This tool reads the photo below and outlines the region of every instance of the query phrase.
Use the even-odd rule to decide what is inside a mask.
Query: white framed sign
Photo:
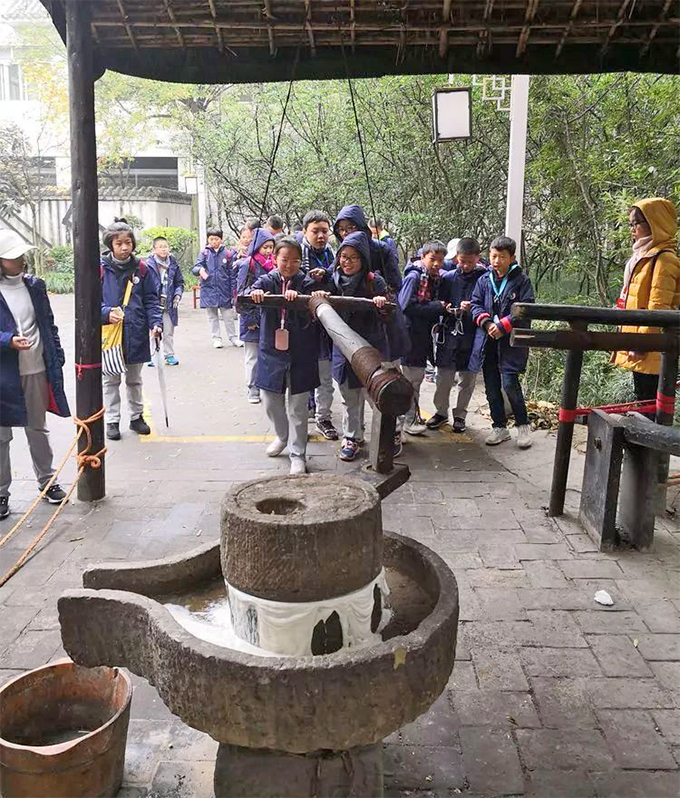
[[[471,108],[471,88],[460,88],[446,87],[434,89],[432,95],[433,135],[433,143],[438,143],[455,140],[470,138],[472,125]]]

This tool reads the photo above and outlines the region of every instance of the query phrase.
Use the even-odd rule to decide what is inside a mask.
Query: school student
[[[235,346],[241,345],[236,335],[235,314],[233,307],[234,281],[232,266],[236,257],[236,251],[226,248],[223,242],[223,233],[220,228],[215,227],[207,229],[207,245],[200,253],[192,270],[193,274],[200,277],[200,306],[206,309],[214,348],[219,349],[223,347],[220,325],[220,316],[229,341]]]
[[[426,423],[427,429],[437,429],[448,421],[451,391],[457,378],[458,384],[456,400],[453,412],[453,432],[462,433],[466,428],[467,409],[475,388],[477,373],[468,369],[476,329],[471,312],[471,297],[478,280],[487,273],[487,269],[480,261],[480,245],[474,238],[465,237],[457,240],[456,267],[442,276],[440,294],[442,299],[454,312],[443,315],[433,331],[433,340],[435,345],[436,385],[434,397],[435,413]]]
[[[332,269],[335,254],[328,242],[331,232],[331,219],[321,210],[311,210],[304,216],[300,238],[302,250],[302,270],[313,277],[319,275],[323,277]],[[334,391],[332,372],[332,340],[322,328],[319,332],[319,375],[320,383],[314,394],[314,401],[316,428],[327,440],[337,440],[339,436],[332,420],[332,404]]]
[[[274,429],[276,438],[266,449],[267,456],[276,457],[288,446],[290,461],[290,473],[294,475],[304,474],[307,470],[306,458],[308,413],[307,407],[309,392],[319,386],[318,365],[318,340],[317,329],[308,311],[289,308],[271,308],[262,306],[261,311],[259,349],[256,384],[259,389],[267,416]],[[261,275],[246,292],[259,305],[266,294],[282,294],[287,301],[293,301],[300,293],[308,293],[308,281],[301,269],[302,251],[299,243],[293,237],[283,237],[276,242],[273,255],[275,269],[268,274]]]
[[[268,217],[264,227],[267,231],[271,233],[274,238],[284,233],[284,222],[280,215],[275,214]]]
[[[12,427],[24,427],[34,470],[41,493],[54,475],[53,458],[46,421],[46,411],[67,418],[70,413],[64,390],[62,369],[65,359],[44,281],[25,272],[25,254],[34,248],[13,231],[3,230],[0,234],[0,520],[9,516],[9,499],[12,476],[10,457],[10,444],[13,438]],[[52,504],[60,503],[67,495],[55,481],[45,494],[44,500]]]
[[[102,286],[101,319],[103,325],[123,321],[123,354],[126,366],[125,379],[130,417],[130,429],[141,435],[148,435],[151,431],[143,416],[142,368],[150,359],[149,331],[156,338],[162,334],[162,317],[157,280],[155,273],[133,254],[136,247],[134,232],[123,218],[108,226],[103,235],[103,243],[108,252],[101,258],[101,280]],[[120,394],[121,374],[103,375],[103,389],[105,409],[106,435],[110,440],[120,440],[121,399]],[[130,289],[127,305],[125,299],[129,285]]]
[[[337,251],[332,272],[316,278],[315,294],[370,298],[379,310],[386,304],[387,286],[382,276],[371,271],[369,239],[364,231],[356,231],[345,235]],[[364,388],[339,348],[333,347],[333,377],[338,385],[342,399],[343,411],[342,427],[343,435],[340,454],[341,460],[352,461],[357,457],[364,441]],[[343,311],[341,315],[353,329],[386,357],[388,346],[385,323],[378,313],[354,312]]]
[[[174,344],[174,332],[178,324],[178,309],[184,290],[184,280],[181,269],[177,261],[170,251],[168,240],[161,235],[153,239],[153,252],[146,259],[147,267],[151,269],[157,277],[159,293],[159,299],[163,316],[163,332],[162,343],[165,363],[170,366],[179,366],[179,360],[175,357]]]
[[[414,391],[412,405],[405,417],[403,431],[410,435],[422,435],[427,429],[419,414],[419,396],[428,360],[433,361],[432,328],[446,312],[447,304],[441,297],[441,270],[446,253],[446,246],[440,241],[427,242],[422,248],[420,260],[416,261],[405,274],[404,281],[398,296],[398,303],[406,318],[409,337],[409,347],[403,359],[402,368],[403,374],[413,387]]]
[[[260,277],[269,273],[274,267],[272,255],[274,247],[274,236],[265,228],[256,228],[247,251],[247,256],[237,261],[233,266],[237,276],[237,294],[245,294]],[[244,345],[245,372],[248,400],[252,404],[259,404],[261,400],[259,389],[256,384],[256,377],[260,332],[260,309],[254,308],[240,313],[240,339]]]
[[[477,326],[469,366],[470,371],[483,371],[486,393],[494,426],[485,441],[487,445],[497,445],[510,439],[502,390],[506,393],[513,411],[517,430],[517,446],[522,449],[530,448],[532,442],[528,415],[519,377],[525,371],[528,359],[528,348],[510,346],[509,336],[512,330],[511,305],[516,302],[535,302],[533,288],[527,274],[522,271],[515,258],[516,242],[509,237],[499,236],[491,243],[490,254],[491,270],[479,279],[473,291],[471,302],[473,319]]]

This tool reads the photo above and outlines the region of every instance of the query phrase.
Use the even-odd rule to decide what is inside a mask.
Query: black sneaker
[[[59,484],[55,483],[49,488],[44,497],[44,500],[51,504],[60,504],[66,496],[66,494]]]
[[[141,435],[148,435],[152,432],[149,426],[144,420],[142,416],[130,421],[130,429],[136,432]]]
[[[106,437],[111,440],[121,440],[121,435],[118,423],[108,423],[106,426]]]
[[[436,413],[424,423],[428,429],[437,429],[446,423],[448,419],[447,416],[437,413]]]
[[[452,426],[455,433],[461,433],[465,432],[466,428],[466,423],[464,419],[459,417],[454,417]]]
[[[316,426],[317,429],[326,439],[336,441],[339,436],[337,431],[330,420],[324,419],[325,420],[317,421]]]
[[[10,513],[8,501],[8,496],[0,496],[0,519],[6,518]]]

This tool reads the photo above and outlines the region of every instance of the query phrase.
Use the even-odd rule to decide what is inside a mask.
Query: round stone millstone
[[[227,494],[222,502],[221,541],[221,558],[223,574],[228,584],[245,593],[274,601],[291,602],[317,601],[347,594],[364,587],[377,577],[382,567],[383,544],[380,497],[373,487],[357,479],[325,475],[278,477],[241,484]]]

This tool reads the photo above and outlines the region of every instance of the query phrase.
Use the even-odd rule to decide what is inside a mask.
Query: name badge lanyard
[[[496,305],[496,301],[500,302],[500,299],[506,287],[510,273],[514,267],[513,265],[508,271],[501,282],[500,287],[497,287],[493,272],[490,272],[490,282],[495,296],[494,305]],[[497,324],[500,320],[498,314],[496,313],[493,320]]]
[[[287,311],[284,305],[281,310],[281,315],[280,326],[275,331],[275,349],[282,351],[287,351],[289,348],[289,332],[285,327]],[[282,294],[284,297],[289,285],[289,281],[283,281]]]

